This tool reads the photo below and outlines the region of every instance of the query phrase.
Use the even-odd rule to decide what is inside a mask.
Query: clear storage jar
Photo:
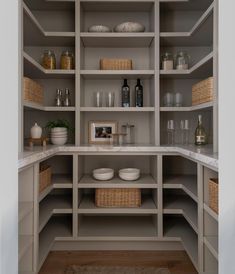
[[[189,69],[189,63],[190,57],[187,52],[181,51],[177,53],[176,58],[176,69],[179,70],[185,70]]]
[[[70,70],[74,69],[74,57],[73,53],[67,50],[65,51],[61,54],[60,64],[60,68],[66,70]]]
[[[50,50],[45,50],[42,57],[42,65],[45,69],[49,69],[51,70],[56,69],[56,59],[54,51]]]
[[[173,55],[171,53],[167,52],[165,52],[161,57],[161,69],[164,70],[173,70],[173,63],[174,65],[173,59]]]

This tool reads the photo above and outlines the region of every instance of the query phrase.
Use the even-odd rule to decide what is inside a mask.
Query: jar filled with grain
[[[56,69],[56,59],[54,51],[50,50],[45,50],[43,55],[42,58],[42,65],[45,69],[49,69],[51,70]]]
[[[66,70],[70,70],[74,69],[74,57],[73,53],[67,50],[65,51],[61,54],[60,67],[62,69]]]

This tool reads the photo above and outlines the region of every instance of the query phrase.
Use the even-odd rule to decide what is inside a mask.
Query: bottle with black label
[[[122,107],[130,107],[130,89],[127,83],[127,79],[124,79],[124,83],[122,87]]]
[[[205,130],[202,124],[202,116],[200,115],[198,115],[198,123],[197,127],[195,131],[195,145],[201,146],[199,145],[205,145],[207,140],[207,138]]]
[[[143,107],[143,87],[140,82],[140,79],[137,79],[137,85],[135,87],[135,106],[138,107]]]

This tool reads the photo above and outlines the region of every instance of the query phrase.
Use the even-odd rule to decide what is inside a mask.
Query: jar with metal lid
[[[74,57],[73,53],[67,50],[65,52],[64,50],[62,54],[61,55],[60,64],[60,68],[66,70],[70,70],[74,69]]]
[[[181,51],[177,53],[176,58],[176,69],[179,70],[185,70],[189,69],[189,63],[190,57],[187,52]]]
[[[131,125],[127,123],[124,125],[122,125],[123,131],[123,132],[125,135],[125,143],[128,144],[134,144],[135,142],[135,136],[134,127],[136,126],[132,125]]]
[[[165,52],[161,57],[161,66],[162,70],[173,70],[173,55],[171,53],[167,52]]]
[[[54,52],[55,51],[49,50],[45,50],[43,55],[42,58],[42,65],[45,69],[49,69],[51,70],[56,69],[56,58]]]

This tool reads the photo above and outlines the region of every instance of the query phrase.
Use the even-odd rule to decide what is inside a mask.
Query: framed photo
[[[90,121],[88,130],[89,130],[88,134],[89,144],[109,144],[111,141],[112,143],[112,138],[111,134],[113,134],[117,132],[118,125],[117,121]]]

